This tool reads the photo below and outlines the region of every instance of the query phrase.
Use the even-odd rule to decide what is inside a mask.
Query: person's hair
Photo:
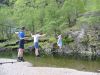
[[[21,30],[25,30],[25,27],[22,27]]]

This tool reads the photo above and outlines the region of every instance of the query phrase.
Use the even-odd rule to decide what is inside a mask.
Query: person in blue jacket
[[[20,61],[24,61],[23,54],[24,50],[24,46],[25,34],[25,27],[23,27],[22,26],[21,31],[15,33],[18,34],[19,42],[19,43],[18,56],[17,61],[22,62]]]

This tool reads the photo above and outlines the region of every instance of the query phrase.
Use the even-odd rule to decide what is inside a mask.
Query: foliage
[[[55,37],[50,37],[49,40],[50,43],[54,43],[58,41],[57,40]]]
[[[81,16],[83,14],[90,11],[95,11],[100,9],[100,1],[98,0],[1,0],[0,3],[0,15],[3,15],[0,18],[0,28],[2,28],[2,26],[6,25],[13,26],[17,28],[17,27],[21,27],[23,26],[27,27],[27,29],[33,32],[41,31],[45,33],[52,34],[56,34],[58,32],[62,32],[70,27],[72,27],[76,25],[78,20]],[[10,28],[8,26],[7,30],[6,27],[3,27],[4,30],[2,30],[0,29],[0,37],[6,38],[4,37],[11,38],[11,36],[8,36],[9,32],[10,32]],[[89,19],[89,21],[93,20],[95,23],[97,17],[93,17],[95,18]],[[6,32],[6,35],[4,36],[1,35],[5,34]]]
[[[70,37],[66,36],[63,38],[63,42],[64,46],[66,44],[68,44],[74,41],[74,39]]]
[[[79,21],[76,22],[80,25],[83,25],[88,24],[86,25],[91,26],[95,25],[93,26],[98,25],[100,24],[100,15],[99,17],[100,14],[98,14],[100,11],[95,11],[93,12],[89,12],[85,14],[83,14],[85,15],[81,17],[80,16]],[[91,14],[88,14],[89,13]]]

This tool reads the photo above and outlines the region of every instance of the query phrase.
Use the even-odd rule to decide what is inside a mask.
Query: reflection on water
[[[29,56],[25,56],[26,60],[31,61],[29,62],[33,63],[33,66],[39,66],[43,67],[41,66],[46,67],[59,67],[68,68],[80,70],[84,71],[88,71],[97,72],[95,71],[100,70],[100,60],[99,59],[93,60],[95,61],[91,60],[84,60],[71,57],[66,57],[68,56],[64,57],[60,57],[46,56],[38,58],[31,55],[27,55]]]

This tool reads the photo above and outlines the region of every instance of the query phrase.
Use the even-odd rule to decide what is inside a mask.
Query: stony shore
[[[34,67],[34,64],[32,67],[32,64],[28,62],[17,62],[16,60],[12,59],[0,59],[0,75],[100,75],[100,73],[88,72],[80,71],[72,69],[64,68],[59,68],[45,67]]]

